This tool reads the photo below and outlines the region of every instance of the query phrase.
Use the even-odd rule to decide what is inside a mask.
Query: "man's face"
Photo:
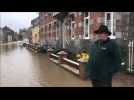
[[[106,40],[108,36],[107,33],[103,32],[103,33],[98,34],[98,39],[102,40]]]

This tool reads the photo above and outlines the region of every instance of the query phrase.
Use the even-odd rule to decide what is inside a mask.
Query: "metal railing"
[[[67,58],[62,55],[58,55],[56,54],[50,53],[49,57],[52,58],[56,58],[57,60],[57,57],[60,65],[63,64],[69,65],[69,67],[66,67],[66,69],[72,72],[75,74],[79,75],[81,78],[85,80],[86,79],[85,66],[81,63],[71,60]],[[72,70],[72,68],[76,68],[74,69]],[[77,69],[78,72],[76,72]],[[70,70],[70,69],[71,69],[71,70]]]
[[[79,63],[66,58],[63,58],[63,60],[70,63],[75,65],[80,66]]]
[[[59,56],[55,54],[52,53],[51,56],[58,58],[59,58]]]

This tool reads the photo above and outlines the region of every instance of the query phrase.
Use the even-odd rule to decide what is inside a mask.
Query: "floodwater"
[[[76,76],[55,64],[48,60],[47,55],[45,54],[35,54],[26,48],[22,47],[19,42],[15,42],[13,43],[9,43],[4,45],[0,45],[0,86],[3,87],[52,87],[59,86],[57,87],[72,86],[83,86],[90,86],[90,82],[81,80],[78,76]]]

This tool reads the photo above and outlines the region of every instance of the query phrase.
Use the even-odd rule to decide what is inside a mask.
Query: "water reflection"
[[[0,46],[1,52],[2,53],[9,53],[15,49],[16,45],[14,44],[10,44],[12,45],[4,45]]]

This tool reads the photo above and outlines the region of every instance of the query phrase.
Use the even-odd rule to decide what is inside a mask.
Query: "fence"
[[[54,58],[53,62],[57,63],[58,64],[66,69],[71,72],[75,74],[80,76],[80,79],[81,77],[84,81],[87,77],[85,71],[85,67],[84,63],[76,62],[72,60],[68,59],[66,55],[61,54],[59,55],[51,53],[53,52],[48,52],[49,59],[50,58]],[[58,61],[55,61],[56,60]]]

